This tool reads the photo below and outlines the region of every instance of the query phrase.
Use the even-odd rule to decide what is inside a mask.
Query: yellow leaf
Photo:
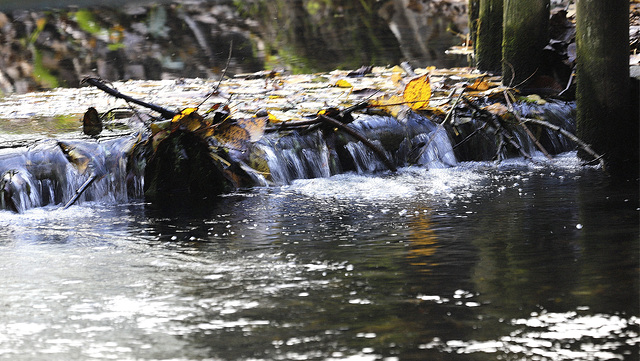
[[[428,106],[429,100],[431,96],[431,87],[429,78],[427,73],[425,75],[412,79],[405,87],[403,94],[404,100],[406,101],[408,106],[415,110],[419,110],[424,109]]]
[[[197,113],[198,108],[187,108],[183,110],[182,109],[181,113],[174,116],[171,121],[172,125],[172,130],[175,130],[179,128],[188,130],[192,132],[209,125],[204,119],[204,118]]]
[[[370,106],[374,108],[380,108],[393,117],[398,118],[399,114],[406,108],[405,101],[403,97],[395,95],[383,95],[383,96],[373,99],[369,101]]]
[[[172,122],[179,122],[180,120],[196,111],[197,111],[198,108],[185,108],[185,109],[181,111],[181,113],[174,116],[172,120]]]
[[[161,131],[168,130],[171,122],[171,121],[166,120],[168,121],[163,121],[155,122],[150,124],[150,129],[152,133],[152,137],[153,136]]]
[[[335,86],[343,88],[348,88],[353,87],[349,82],[343,79],[339,79],[335,84]]]

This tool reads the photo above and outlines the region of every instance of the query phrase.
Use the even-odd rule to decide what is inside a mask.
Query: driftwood
[[[76,202],[77,200],[91,184],[100,178],[102,178],[100,176],[96,174],[92,174],[75,192],[74,196],[64,205],[63,209],[67,209],[68,208]]]

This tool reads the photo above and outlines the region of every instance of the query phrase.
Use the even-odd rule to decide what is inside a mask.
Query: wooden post
[[[503,85],[514,86],[526,85],[527,81],[533,78],[541,65],[542,51],[548,42],[549,0],[504,0],[504,21],[502,51],[503,65],[502,63]]]
[[[503,0],[479,0],[479,10],[478,15],[476,43],[475,51],[477,68],[482,71],[500,73],[501,69],[502,49],[501,51],[502,40]]]
[[[630,84],[628,27],[629,0],[578,0],[576,12],[577,78],[576,100],[577,104],[577,134],[584,142],[591,144],[595,151],[604,155],[608,170],[614,173],[638,172],[637,158],[638,150],[638,119],[632,119],[628,105],[631,99],[629,93]]]

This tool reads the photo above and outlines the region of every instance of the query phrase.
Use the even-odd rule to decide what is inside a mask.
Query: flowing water
[[[54,194],[20,213],[0,210],[0,271],[4,278],[0,290],[0,360],[592,360],[637,360],[640,345],[638,297],[639,211],[637,184],[613,181],[598,169],[581,165],[574,152],[565,152],[551,160],[536,156],[533,162],[516,159],[500,162],[456,162],[446,137],[438,137],[418,165],[402,167],[394,174],[378,169],[356,143],[350,148],[359,171],[330,176],[325,148],[312,138],[304,161],[285,148],[268,147],[272,168],[280,174],[276,185],[242,190],[218,197],[212,205],[193,207],[159,207],[116,188],[125,180],[115,171],[92,186],[86,198],[64,210]],[[87,89],[77,98],[64,91],[49,93],[45,104],[39,94],[7,99],[0,107],[0,113],[25,120],[34,114],[48,118],[106,100]],[[28,121],[30,131],[20,132],[21,122],[2,133],[10,142],[51,132],[39,128],[40,121]],[[33,154],[13,149],[0,153],[0,165],[33,163]],[[104,141],[95,153],[104,155],[103,163],[120,170],[112,141]],[[82,181],[80,177],[60,192],[66,200]],[[77,125],[63,131],[78,132]],[[439,131],[425,126],[424,132]]]

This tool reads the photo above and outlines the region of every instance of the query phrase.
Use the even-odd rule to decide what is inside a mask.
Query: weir
[[[0,208],[20,212],[37,207],[68,204],[85,182],[92,181],[76,202],[98,201],[113,204],[144,198],[145,161],[131,156],[134,147],[147,133],[142,129],[133,135],[107,140],[43,140],[32,146],[0,150]],[[466,161],[483,161],[519,156],[513,149],[505,148],[498,151],[495,139],[496,129],[481,124],[472,114],[459,113],[451,124],[441,125],[418,113],[410,112],[400,120],[388,115],[354,114],[354,121],[348,125],[382,149],[396,167],[416,166],[429,169],[451,167]],[[307,131],[292,131],[288,133],[268,133],[250,148],[250,158],[261,165],[262,177],[255,180],[255,186],[286,185],[297,179],[320,178],[348,172],[371,174],[388,172],[386,166],[372,150],[349,135],[328,129],[318,129]],[[575,130],[575,106],[571,103],[551,101],[541,105],[533,103],[519,103],[514,106],[523,117],[537,117],[569,131]],[[555,154],[575,149],[575,145],[561,134],[545,128],[532,128],[535,134],[550,153]],[[516,141],[530,154],[537,154],[536,146],[526,133],[516,127]],[[263,171],[266,163],[268,174]]]

